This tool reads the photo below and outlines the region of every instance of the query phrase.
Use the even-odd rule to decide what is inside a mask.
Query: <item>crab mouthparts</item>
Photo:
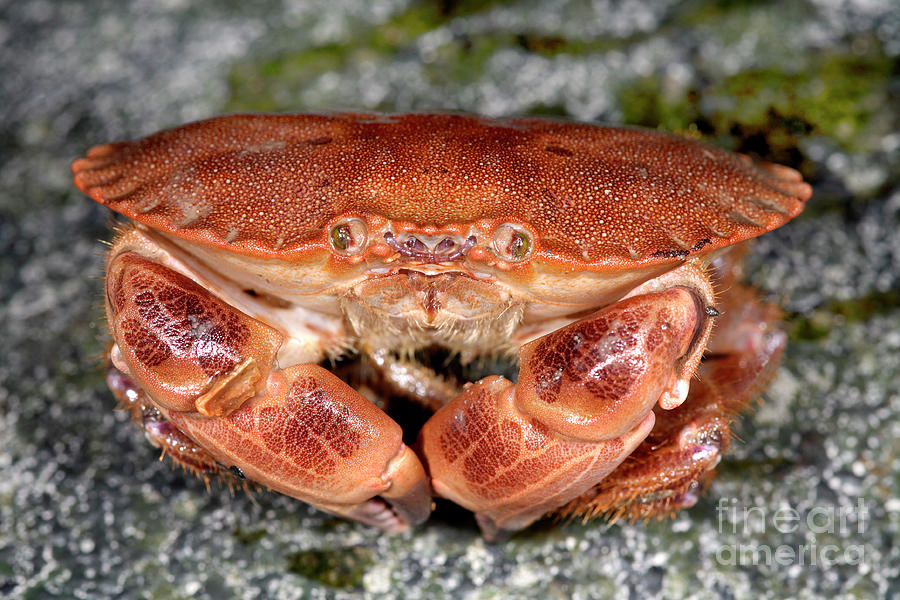
[[[427,324],[432,324],[443,306],[441,297],[456,281],[458,277],[465,277],[463,273],[452,272],[435,275],[429,275],[414,270],[400,269],[397,274],[406,276],[409,285],[415,292],[415,296],[425,316]]]
[[[391,232],[384,232],[385,243],[402,256],[429,263],[439,263],[453,261],[463,258],[470,249],[476,245],[476,236],[470,236],[462,242],[454,236],[416,236],[408,234],[401,234],[401,239],[396,238]]]

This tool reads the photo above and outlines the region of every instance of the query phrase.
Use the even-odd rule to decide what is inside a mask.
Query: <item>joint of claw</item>
[[[226,375],[219,377],[205,393],[198,397],[195,403],[197,412],[205,416],[216,417],[223,417],[228,416],[256,393],[255,387],[260,378],[261,374],[253,357],[247,357]]]
[[[403,467],[403,462],[407,459],[406,454],[408,447],[401,442],[396,452],[388,461],[380,477],[384,483],[391,485],[393,479],[399,471],[401,471]]]

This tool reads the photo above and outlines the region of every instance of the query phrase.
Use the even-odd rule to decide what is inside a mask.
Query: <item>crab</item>
[[[112,339],[107,383],[142,426],[149,440],[178,464],[198,474],[231,473],[331,513],[398,533],[426,520],[440,497],[472,510],[485,538],[498,540],[549,514],[638,518],[666,514],[694,504],[727,446],[734,417],[766,384],[786,343],[777,308],[740,283],[742,242],[784,224],[801,212],[812,191],[796,171],[660,132],[540,119],[494,119],[452,114],[233,115],[192,123],[135,141],[98,145],[72,164],[76,185],[96,201],[132,219],[112,242],[106,267],[105,306]]]

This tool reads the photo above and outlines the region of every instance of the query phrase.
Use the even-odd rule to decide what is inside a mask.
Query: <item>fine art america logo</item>
[[[721,538],[731,537],[735,542],[722,544],[715,553],[718,564],[746,566],[753,565],[780,566],[797,565],[806,566],[859,565],[865,563],[866,548],[864,544],[841,543],[867,531],[869,521],[868,508],[861,497],[855,505],[830,505],[799,507],[788,506],[776,509],[758,506],[740,506],[735,498],[720,498],[717,507],[717,527]],[[780,543],[770,543],[777,538]]]

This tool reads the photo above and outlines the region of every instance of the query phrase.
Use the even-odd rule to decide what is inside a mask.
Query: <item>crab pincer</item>
[[[652,408],[661,399],[680,359],[687,353],[702,321],[694,295],[683,287],[632,297],[529,343],[519,349],[520,371],[516,385],[500,377],[486,377],[468,388],[431,418],[419,434],[436,493],[474,511],[486,538],[495,539],[526,526],[549,511],[584,493],[613,471],[649,435],[655,420]]]
[[[420,460],[402,441],[402,430],[391,418],[326,369],[310,363],[275,369],[275,355],[284,338],[280,333],[219,300],[185,276],[132,250],[111,257],[107,281],[107,311],[116,343],[112,356],[118,370],[136,381],[174,432],[206,451],[219,464],[268,487],[304,501],[320,509],[399,533],[425,520],[430,513],[431,494]]]

